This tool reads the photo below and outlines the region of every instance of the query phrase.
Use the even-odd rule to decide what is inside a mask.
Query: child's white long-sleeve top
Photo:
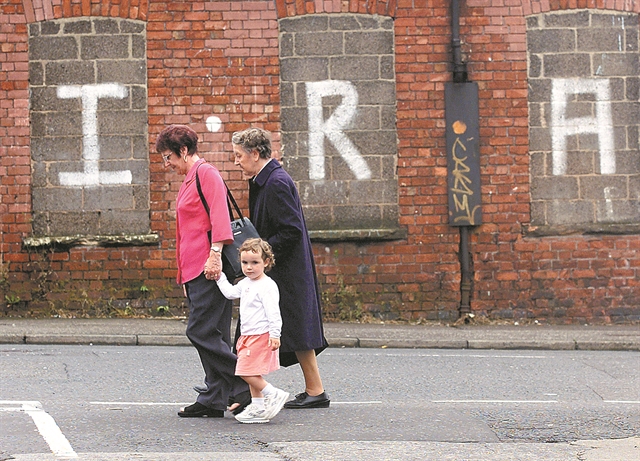
[[[268,332],[271,338],[279,338],[281,334],[282,322],[279,306],[279,291],[276,282],[266,275],[255,281],[246,277],[235,285],[231,284],[223,272],[217,283],[222,293],[228,299],[235,299],[240,298],[240,330],[242,335],[258,335]]]

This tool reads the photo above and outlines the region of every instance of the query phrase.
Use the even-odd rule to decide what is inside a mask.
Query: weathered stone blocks
[[[309,228],[313,231],[332,230],[393,229],[398,227],[398,189],[395,167],[397,159],[396,107],[393,22],[392,18],[354,14],[296,16],[280,20],[281,108],[283,159],[287,169],[299,186]]]
[[[137,21],[95,17],[40,22],[29,25],[29,66],[31,99],[30,104],[34,226],[34,236],[103,235],[137,233],[147,233],[149,229],[149,169],[148,158],[145,24]]]
[[[527,19],[527,32],[529,63],[529,85],[532,225],[584,229],[601,224],[640,223],[640,195],[637,188],[640,160],[638,137],[640,113],[638,74],[640,67],[637,15],[591,10],[569,12],[559,11],[532,16]]]

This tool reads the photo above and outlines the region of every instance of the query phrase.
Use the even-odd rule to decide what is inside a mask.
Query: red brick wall
[[[27,24],[34,21],[83,16],[112,16],[147,21],[149,130],[151,147],[158,132],[169,123],[188,123],[201,134],[201,153],[220,167],[231,188],[246,207],[246,185],[231,161],[230,134],[253,123],[274,132],[276,150],[279,146],[278,18],[305,14],[346,12],[389,15],[395,18],[400,225],[407,228],[408,238],[400,242],[314,243],[321,284],[332,304],[325,306],[331,314],[352,306],[391,317],[454,319],[458,310],[460,277],[458,230],[448,225],[447,206],[444,105],[444,83],[451,80],[450,1],[302,1],[200,2],[24,0],[1,0],[0,7],[0,189],[2,275],[0,289],[15,302],[3,311],[12,315],[29,313],[92,314],[120,314],[130,306],[147,311],[162,303],[181,304],[181,290],[175,286],[174,239],[175,225],[174,202],[181,178],[165,171],[152,147],[150,153],[151,231],[160,234],[159,247],[89,247],[36,251],[24,251],[21,239],[30,236],[30,177]],[[474,276],[471,306],[475,312],[499,318],[536,318],[553,322],[607,322],[637,319],[640,314],[640,237],[636,235],[578,235],[551,237],[525,237],[522,233],[530,218],[525,15],[552,10],[587,7],[640,12],[638,2],[509,2],[489,4],[474,0],[462,3],[461,34],[470,77],[480,88],[481,159],[484,224],[470,234]],[[208,133],[204,121],[213,114],[224,122],[221,133]]]
[[[20,1],[4,2],[0,6],[0,175],[0,281],[4,288],[10,280],[19,283],[26,278],[21,272],[23,265],[29,261],[29,255],[21,252],[21,237],[30,233],[30,173],[29,128],[28,69],[26,21]],[[8,273],[9,266],[14,273]]]
[[[475,271],[473,308],[500,317],[531,317],[557,322],[607,322],[633,318],[638,319],[640,295],[640,261],[637,250],[640,246],[640,237],[636,235],[572,235],[553,237],[523,237],[523,227],[529,223],[529,176],[526,49],[524,15],[557,10],[584,8],[600,8],[621,11],[640,12],[640,4],[628,2],[552,1],[511,2],[499,7],[483,7],[485,3],[473,1],[463,13],[465,27],[461,31],[468,52],[470,78],[480,83],[481,156],[483,180],[483,211],[486,223],[475,232],[472,248]]]

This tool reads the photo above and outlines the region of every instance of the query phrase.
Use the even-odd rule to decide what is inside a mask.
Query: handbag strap
[[[224,181],[225,187],[227,191],[227,203],[230,216],[232,221],[234,216],[232,206],[236,211],[240,220],[244,219],[241,211],[230,190],[227,185]],[[204,207],[208,215],[210,215],[210,209],[202,191],[201,183],[198,174],[198,168],[203,164],[200,164],[196,169],[195,177],[197,190]]]
[[[244,218],[241,211],[230,190],[226,184],[226,182],[225,181],[225,186],[227,190],[227,203],[229,208],[229,212],[232,220],[233,220],[233,212],[231,207],[231,203],[232,204],[236,211],[239,219],[243,220]]]
[[[201,163],[196,169],[195,175],[197,190],[204,207],[208,216],[210,216],[210,209],[208,204],[204,196],[198,174],[198,168],[203,164]]]

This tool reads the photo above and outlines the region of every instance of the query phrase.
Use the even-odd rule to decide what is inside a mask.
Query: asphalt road
[[[223,419],[181,419],[175,414],[179,407],[196,399],[191,387],[203,380],[195,350],[187,347],[145,347],[4,345],[0,347],[0,460],[13,458],[22,461],[74,458],[90,460],[208,460],[212,459],[309,461],[374,459],[423,460],[545,460],[550,461],[595,460],[628,461],[638,454],[636,437],[640,434],[640,353],[603,351],[505,351],[374,349],[328,349],[319,358],[325,386],[333,401],[329,409],[283,410],[272,422],[262,425],[241,425],[229,416]],[[298,366],[274,372],[267,380],[293,394],[302,391],[303,382]],[[613,448],[622,458],[594,457],[597,444],[615,443],[617,439],[626,439],[624,450]]]

